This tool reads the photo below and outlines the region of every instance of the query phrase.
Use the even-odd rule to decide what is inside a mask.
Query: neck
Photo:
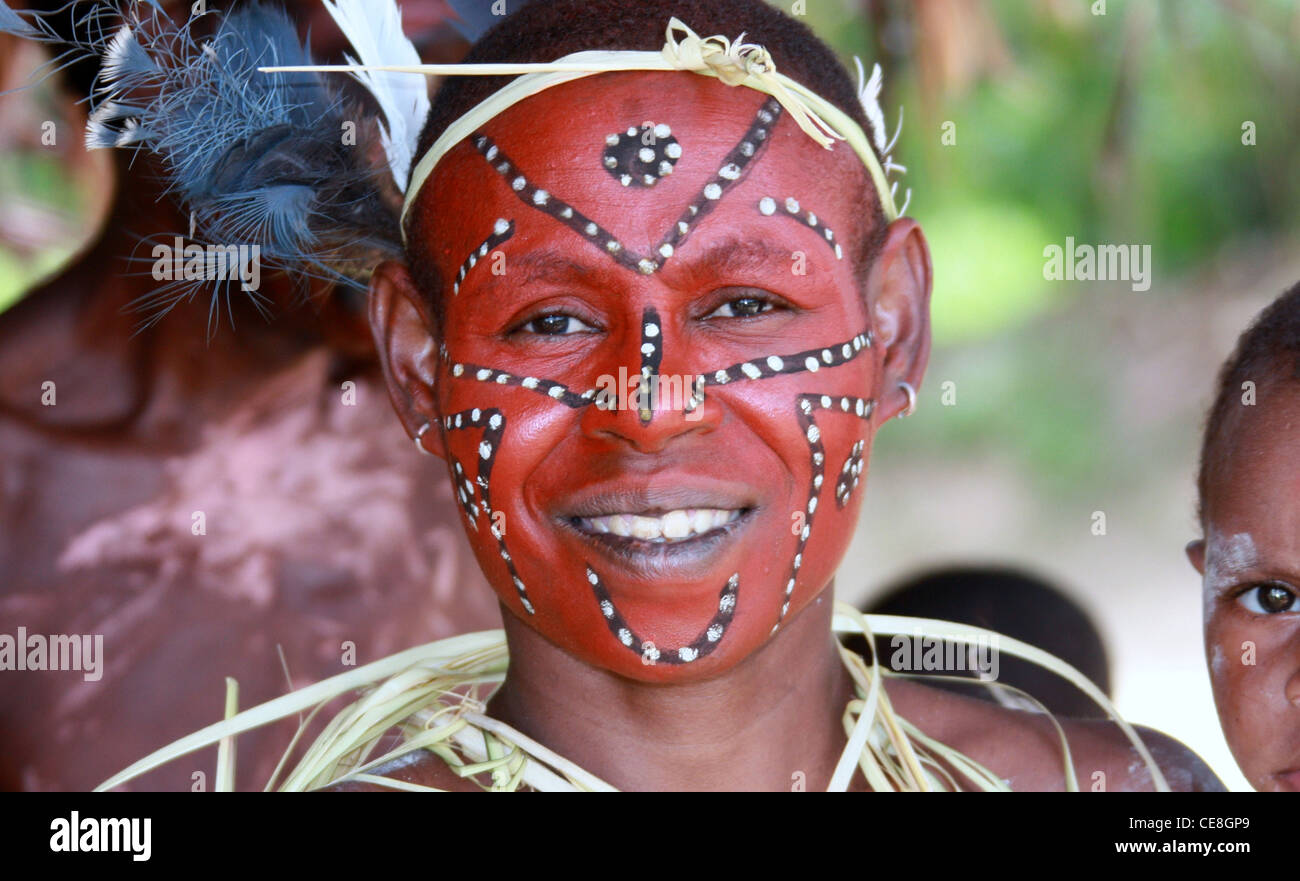
[[[632,681],[584,663],[555,646],[503,609],[510,661],[506,679],[488,703],[488,714],[518,729],[616,787],[627,790],[758,790],[825,789],[846,742],[841,715],[854,693],[831,630],[833,582],[795,618],[787,621],[774,639],[733,668],[709,680],[669,686]]]

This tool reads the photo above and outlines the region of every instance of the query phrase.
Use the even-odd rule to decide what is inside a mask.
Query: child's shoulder
[[[914,682],[890,679],[887,690],[896,711],[926,734],[985,766],[1018,791],[1064,790],[1065,784],[1061,740],[1048,717],[937,689]],[[1057,718],[1067,738],[1080,791],[1149,791],[1155,788],[1149,767],[1118,725],[1110,721]],[[1224,791],[1223,785],[1202,759],[1180,741],[1144,726],[1133,726],[1173,791]]]
[[[471,779],[460,777],[439,757],[426,749],[416,749],[374,768],[367,772],[369,776],[388,778],[399,782],[451,792],[482,792],[482,788]],[[331,792],[375,792],[402,791],[401,787],[368,781],[350,781],[332,784],[319,791]]]

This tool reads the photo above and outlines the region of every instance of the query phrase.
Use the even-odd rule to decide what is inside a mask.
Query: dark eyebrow
[[[547,249],[528,252],[518,256],[506,256],[506,274],[502,276],[493,275],[484,267],[485,276],[480,283],[484,291],[490,290],[497,285],[508,281],[512,287],[542,281],[570,283],[584,279],[590,275],[591,267],[562,252]]]
[[[774,245],[769,240],[731,236],[725,239],[715,242],[697,253],[687,245],[682,248],[682,255],[676,259],[678,272],[684,272],[691,281],[703,280],[702,276],[708,275],[712,276],[743,273],[757,270],[788,269],[791,258],[791,250]]]
[[[558,278],[566,279],[576,275],[584,275],[590,272],[590,266],[576,260],[564,253],[552,250],[531,251],[512,259],[508,258],[511,270],[523,271],[523,282]]]
[[[733,235],[710,245],[698,253],[684,246],[685,256],[674,256],[663,269],[684,275],[688,282],[703,283],[710,277],[729,274],[733,275],[762,270],[784,269],[791,258],[791,252],[764,240]],[[571,283],[588,279],[592,270],[591,266],[566,253],[544,248],[508,259],[508,274],[503,277],[492,277],[484,281],[484,288],[489,289],[508,278],[512,286],[542,281]],[[611,259],[602,255],[594,259]],[[623,266],[621,271],[632,272]]]

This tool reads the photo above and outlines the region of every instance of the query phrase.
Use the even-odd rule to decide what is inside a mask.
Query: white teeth
[[[663,521],[659,518],[646,517],[635,515],[632,518],[632,535],[638,538],[648,540],[663,537]]]
[[[713,529],[716,524],[713,510],[708,509],[698,509],[694,511],[689,528],[696,534],[702,534]]]
[[[709,532],[738,518],[741,512],[737,509],[678,509],[659,516],[649,516],[634,514],[621,514],[591,518],[581,518],[579,522],[584,530],[596,533],[632,537],[649,541],[664,542],[678,541]]]
[[[692,531],[693,520],[686,511],[677,510],[669,513],[662,518],[662,536],[667,539],[680,539],[685,537]]]

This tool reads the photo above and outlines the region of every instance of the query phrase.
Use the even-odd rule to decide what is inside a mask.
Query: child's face
[[[445,283],[445,347],[434,373],[443,440],[477,559],[507,608],[546,637],[587,662],[645,681],[706,678],[749,654],[829,583],[854,531],[877,410],[883,356],[900,324],[875,327],[853,275],[866,173],[848,145],[824,151],[763,94],[707,78],[672,74],[615,74],[552,88],[502,113],[443,159],[433,179],[435,260]],[[629,398],[629,381],[643,374],[659,377],[659,401],[647,409]],[[614,407],[597,406],[597,392],[616,392]],[[704,377],[703,400],[691,400],[696,378]]]
[[[1272,383],[1261,388],[1258,404],[1247,409],[1234,427],[1227,462],[1222,462],[1205,499],[1207,538],[1188,547],[1190,556],[1204,576],[1205,639],[1212,683],[1223,730],[1239,766],[1257,790],[1300,791],[1300,394],[1294,384]]]

